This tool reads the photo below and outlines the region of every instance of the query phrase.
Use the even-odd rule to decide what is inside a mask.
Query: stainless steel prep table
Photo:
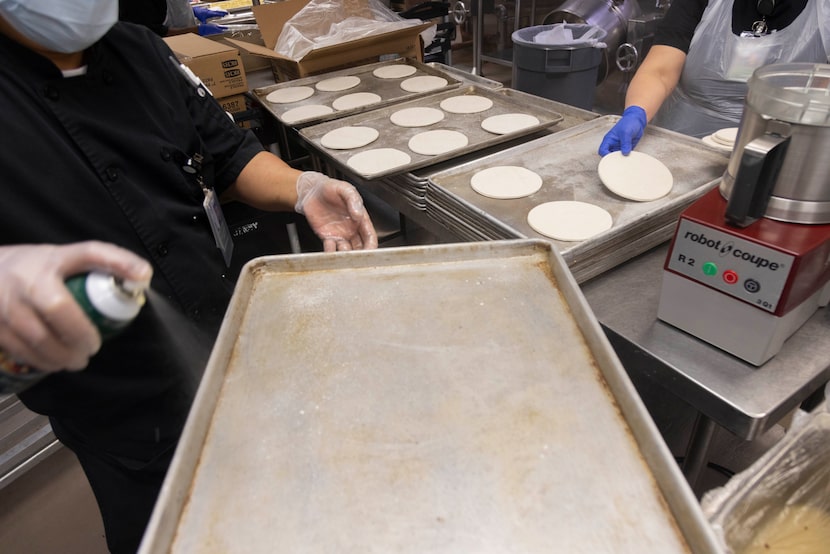
[[[760,368],[746,363],[700,340],[658,320],[656,316],[663,265],[668,249],[668,244],[656,248],[582,285],[583,292],[628,372],[640,372],[699,411],[699,417],[684,464],[684,471],[693,487],[706,462],[708,446],[716,423],[744,440],[752,440],[770,428],[830,379],[830,309],[819,309],[799,331],[788,340],[777,355]]]

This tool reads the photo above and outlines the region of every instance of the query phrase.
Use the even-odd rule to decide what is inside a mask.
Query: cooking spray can
[[[86,314],[99,331],[103,340],[110,338],[125,328],[137,315],[145,302],[145,293],[148,283],[123,280],[102,272],[93,272],[74,276],[66,280],[66,286]],[[0,349],[0,394],[11,394],[21,392],[49,374],[19,363]]]

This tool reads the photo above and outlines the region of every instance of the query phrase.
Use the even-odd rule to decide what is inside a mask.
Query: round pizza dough
[[[711,136],[714,141],[725,146],[733,147],[736,140],[739,128],[737,127],[729,127],[731,128],[726,128],[715,131]]]
[[[415,73],[417,69],[413,66],[404,64],[394,64],[377,68],[373,71],[373,75],[378,78],[385,79],[394,79],[407,77]]]
[[[732,146],[727,146],[720,143],[714,140],[712,135],[708,135],[701,138],[701,141],[706,145],[724,152],[732,152],[733,148]]]
[[[471,177],[471,187],[478,193],[489,198],[502,199],[511,199],[524,197],[535,193],[542,187],[543,179],[536,173],[521,166],[494,166],[478,172]]]
[[[604,209],[596,205],[577,201],[555,201],[538,205],[529,212],[527,218],[528,223],[536,232],[556,240],[572,242],[585,240],[610,229],[613,223],[611,215]]]
[[[410,155],[398,149],[390,148],[379,148],[363,151],[353,156],[346,161],[347,165],[354,169],[359,173],[363,175],[373,175],[390,169],[408,164],[411,160]]]
[[[424,76],[420,76],[412,77],[403,81],[400,86],[403,90],[414,93],[431,91],[445,87],[448,83],[447,79],[437,76],[428,75]]]
[[[440,107],[447,112],[457,114],[469,114],[482,112],[488,110],[494,105],[492,99],[477,95],[461,95],[444,99],[440,103]]]
[[[482,121],[481,126],[483,129],[489,132],[502,135],[518,131],[525,128],[535,126],[541,122],[536,117],[528,114],[514,113],[509,113],[489,117]]]
[[[410,138],[408,145],[409,149],[416,153],[424,155],[438,155],[465,147],[469,142],[467,136],[460,132],[454,130],[439,129],[419,133]]]
[[[269,93],[265,98],[269,103],[283,104],[292,103],[306,99],[312,96],[315,92],[312,87],[304,86],[297,86],[295,87],[288,87],[275,90]]]
[[[444,112],[436,108],[426,107],[414,107],[410,108],[405,108],[392,113],[389,120],[394,124],[401,127],[425,127],[441,121],[445,116]]]
[[[327,148],[339,150],[344,150],[358,148],[369,144],[378,138],[379,134],[378,130],[370,127],[362,126],[348,126],[335,129],[324,134],[320,139],[321,145]]]
[[[355,87],[360,84],[361,80],[358,76],[339,76],[323,80],[318,82],[315,86],[316,90],[327,92],[336,92],[350,89]]]
[[[340,111],[357,108],[381,102],[381,97],[375,93],[365,92],[359,92],[345,95],[338,98],[333,101],[332,105],[334,109]]]
[[[286,111],[281,116],[282,121],[286,123],[294,123],[330,114],[335,111],[330,107],[325,105],[312,104],[310,105],[300,106]]]
[[[600,161],[598,167],[599,178],[610,191],[626,199],[637,201],[652,201],[660,198],[669,193],[673,185],[673,177],[669,169],[661,162],[652,156],[634,150],[626,157],[619,150],[604,156]]]

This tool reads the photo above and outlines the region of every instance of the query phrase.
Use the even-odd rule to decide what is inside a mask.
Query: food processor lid
[[[819,126],[830,126],[830,65],[810,63],[791,63],[787,64],[773,64],[756,69],[748,83],[747,102],[756,112],[764,116],[796,124]]]

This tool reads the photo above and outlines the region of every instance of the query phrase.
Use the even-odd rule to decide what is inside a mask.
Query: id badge
[[[208,218],[215,239],[216,245],[220,250],[223,256],[226,266],[230,266],[234,245],[218,199],[213,189],[206,189],[203,206]]]
[[[781,57],[783,45],[778,43],[765,41],[763,37],[746,36],[738,38],[732,52],[730,63],[726,71],[725,78],[732,81],[747,82],[757,68],[773,63]]]

